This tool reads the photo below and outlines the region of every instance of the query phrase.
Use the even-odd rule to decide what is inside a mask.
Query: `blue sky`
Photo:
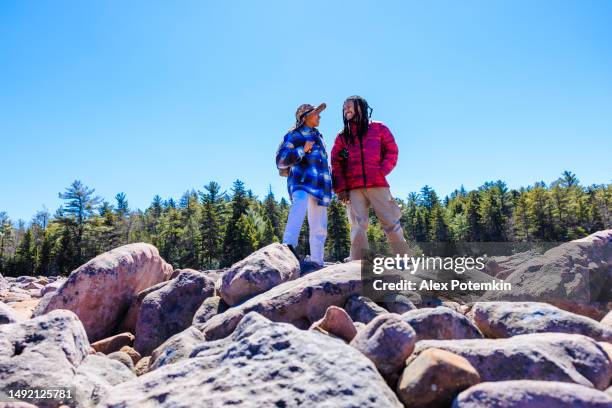
[[[57,195],[76,178],[95,188],[97,194],[111,201],[116,193],[125,191],[131,207],[146,208],[155,194],[178,199],[183,192],[215,180],[228,190],[237,177],[261,197],[270,185],[278,197],[286,195],[286,180],[277,175],[273,155],[299,104],[327,102],[320,128],[330,149],[341,122],[341,103],[348,95],[363,94],[374,108],[373,118],[385,122],[393,132],[400,148],[399,164],[389,178],[393,194],[402,198],[428,183],[442,196],[463,184],[469,190],[489,180],[503,179],[511,188],[555,180],[564,169],[574,171],[583,184],[611,182],[612,169],[612,3],[608,1],[366,1],[176,1],[5,1],[0,2],[0,207],[14,219],[28,219],[45,205],[52,214],[61,202]]]

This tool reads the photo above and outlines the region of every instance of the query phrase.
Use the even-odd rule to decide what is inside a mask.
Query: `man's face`
[[[343,109],[343,113],[345,120],[350,121],[352,121],[355,117],[356,112],[355,111],[355,104],[353,100],[348,100],[344,102]]]
[[[304,124],[309,127],[315,127],[319,126],[320,118],[320,113],[315,111],[307,115],[305,119]]]

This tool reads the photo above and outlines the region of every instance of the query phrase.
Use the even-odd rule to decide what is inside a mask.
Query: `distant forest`
[[[279,202],[270,191],[262,200],[255,195],[238,179],[226,193],[217,182],[210,182],[200,191],[188,191],[177,201],[156,196],[145,210],[131,209],[124,193],[116,194],[113,202],[105,201],[95,195],[94,189],[76,180],[58,196],[66,202],[52,215],[46,211],[39,211],[29,223],[12,221],[5,212],[0,212],[0,273],[6,276],[29,275],[65,275],[96,255],[127,243],[146,242],[156,245],[162,257],[176,268],[210,269],[229,266],[259,248],[281,239],[290,204],[282,197]],[[582,186],[574,174],[565,171],[560,178],[549,185],[542,182],[516,190],[508,189],[503,181],[487,182],[476,190],[466,191],[463,187],[442,199],[429,186],[398,200],[402,210],[402,224],[409,240],[420,242],[459,241],[565,241],[579,238],[599,230],[612,228],[612,184]],[[328,210],[327,261],[338,261],[349,255],[349,228],[344,206],[334,198]],[[383,251],[386,245],[383,231],[372,214],[368,236],[373,249]],[[298,250],[303,254],[308,254],[307,225],[305,221]]]

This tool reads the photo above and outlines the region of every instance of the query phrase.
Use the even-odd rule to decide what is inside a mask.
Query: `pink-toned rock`
[[[390,313],[377,317],[367,324],[365,329],[359,332],[350,343],[350,345],[360,351],[373,362],[381,374],[389,383],[393,384],[396,380],[406,360],[410,355],[414,349],[416,338],[416,334],[412,327],[403,321],[400,315]]]
[[[430,348],[423,352],[404,369],[397,386],[397,393],[406,408],[425,408],[448,407],[455,397],[460,392],[480,382],[480,377],[477,371],[465,358],[441,349]]]
[[[300,263],[286,245],[274,243],[260,249],[233,265],[223,274],[219,292],[224,301],[229,305],[235,305],[249,298],[264,292],[284,282],[298,278],[300,274]]]
[[[488,338],[506,338],[522,334],[552,332],[582,334],[599,341],[612,342],[612,329],[590,318],[563,310],[549,304],[538,302],[477,302],[473,306],[469,314],[478,327]]]
[[[312,325],[310,329],[321,331],[325,333],[329,333],[342,339],[347,342],[349,342],[354,338],[357,333],[357,331],[352,320],[345,310],[336,306],[330,306],[327,310],[323,318]]]
[[[221,339],[232,333],[236,326],[247,313],[255,311],[273,321],[291,323],[300,328],[308,328],[313,322],[322,318],[329,306],[333,305],[342,307],[346,302],[349,296],[362,290],[361,267],[359,261],[330,266],[297,279],[283,283],[247,301],[213,317],[204,324],[202,329],[208,340]]]
[[[91,341],[95,341],[110,335],[138,292],[155,284],[166,280],[172,274],[173,268],[160,257],[157,249],[153,245],[142,243],[134,243],[117,248],[96,257],[73,271],[61,287],[43,300],[35,312],[37,316],[56,309],[67,309],[75,312],[83,324]]]
[[[141,358],[142,358],[140,354],[133,348],[129,346],[124,346],[118,351],[120,351],[126,354],[131,358],[135,366]]]
[[[414,329],[417,335],[417,341],[424,340],[440,340],[463,339],[478,339],[483,337],[478,329],[468,318],[448,307],[438,307],[434,308],[426,308],[411,310],[401,315],[402,319]]]
[[[437,348],[449,351],[464,357],[475,367],[483,381],[501,381],[526,379],[575,383],[603,390],[608,386],[612,377],[612,363],[607,354],[597,342],[590,338],[579,334],[551,333],[538,333],[515,336],[505,339],[458,340],[429,340],[419,341],[407,364],[429,348]]]
[[[113,352],[121,350],[122,347],[127,346],[132,346],[134,342],[134,335],[128,332],[124,332],[98,341],[91,344],[91,345],[95,350],[97,352],[101,352],[105,354],[109,354]]]
[[[134,368],[134,371],[137,376],[141,376],[149,371],[149,365],[151,357],[150,356],[146,356],[142,358],[136,364]]]
[[[160,282],[139,292],[133,299],[128,310],[125,315],[120,325],[120,330],[122,331],[135,332],[139,313],[144,299],[148,294],[158,290],[165,286],[171,282],[171,279],[166,281]]]
[[[610,408],[612,404],[612,399],[603,392],[581,385],[549,381],[538,381],[521,380],[515,381],[486,382],[474,386],[459,394],[452,407],[457,408],[557,408]]]

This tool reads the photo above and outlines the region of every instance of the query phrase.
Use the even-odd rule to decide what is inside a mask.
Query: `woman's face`
[[[304,122],[305,126],[311,127],[315,127],[319,126],[320,120],[320,113],[318,112],[314,112],[307,115]]]

